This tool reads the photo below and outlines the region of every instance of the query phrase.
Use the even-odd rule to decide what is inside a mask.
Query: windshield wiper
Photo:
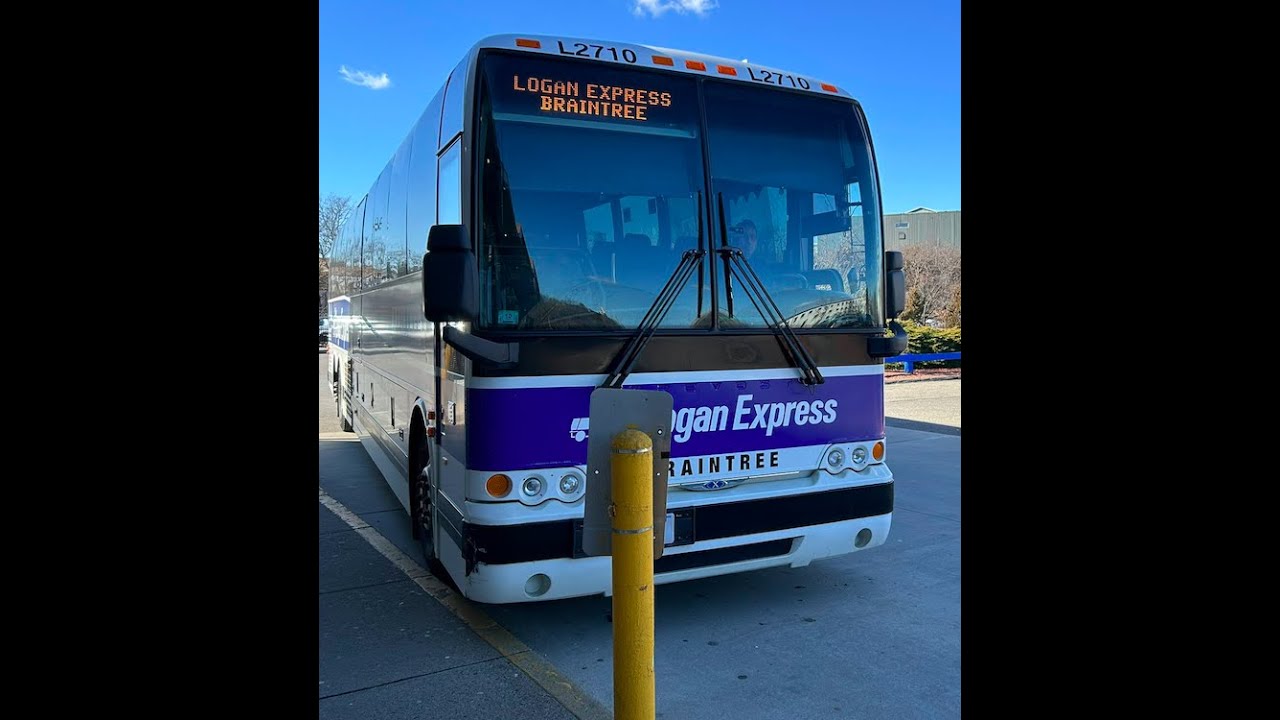
[[[800,370],[803,382],[807,385],[821,384],[825,381],[816,363],[790,327],[784,316],[739,248],[725,245],[716,250],[725,259],[726,291],[726,305],[730,316],[733,316],[732,288],[729,281],[731,271],[739,277],[740,283],[753,305],[776,335],[793,364]],[[718,193],[719,220],[722,238],[728,238],[723,202],[723,193]]]
[[[620,389],[645,346],[669,311],[695,269],[699,268],[706,251],[702,250],[703,227],[702,216],[702,194],[698,191],[697,199],[698,235],[696,248],[684,251],[679,263],[672,273],[616,360],[612,371],[599,387]],[[701,273],[699,273],[699,317],[701,314]]]

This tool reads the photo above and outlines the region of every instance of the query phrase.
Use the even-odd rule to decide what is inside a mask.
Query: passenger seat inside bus
[[[597,241],[592,248],[591,253],[591,257],[595,273],[598,277],[611,280],[613,279],[613,259],[616,243],[612,242]]]
[[[659,249],[655,248],[647,235],[635,233],[626,233],[617,250],[616,272],[618,284],[644,289],[649,289],[645,286],[653,282],[659,268]]]
[[[829,285],[829,290],[843,293],[845,290],[840,272],[834,268],[825,268],[806,271],[804,274],[810,285],[817,289],[824,289],[818,286]]]

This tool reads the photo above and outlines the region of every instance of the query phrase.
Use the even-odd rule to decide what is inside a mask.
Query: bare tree
[[[961,327],[961,284],[955,284],[949,304],[943,315],[943,324],[948,327]]]
[[[838,270],[842,278],[846,279],[851,269],[862,266],[865,261],[865,243],[861,215],[853,215],[851,219],[851,227],[843,232],[817,236],[814,238],[813,253],[813,269],[830,268]],[[847,292],[856,293],[858,288],[848,287]],[[832,290],[843,290],[839,286]]]
[[[319,197],[319,254],[322,259],[328,257],[344,223],[352,211],[350,198],[332,194]]]
[[[907,319],[923,322],[927,320],[953,321],[958,325],[961,276],[961,254],[958,248],[929,244],[906,246],[903,251],[907,287],[909,292]]]
[[[375,285],[385,279],[384,271],[388,261],[388,255],[386,244],[376,233],[372,238],[366,239],[362,250],[363,269],[361,273],[361,287],[369,287]]]
[[[319,197],[319,256],[318,260],[319,286],[322,296],[326,295],[329,284],[330,266],[330,254],[345,222],[352,212],[351,199],[333,194]],[[327,307],[321,309],[321,315],[327,315]]]

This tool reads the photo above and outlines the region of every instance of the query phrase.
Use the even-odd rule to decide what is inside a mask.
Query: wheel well
[[[419,409],[415,407],[412,413],[408,446],[409,455],[408,460],[408,473],[409,497],[411,513],[415,513],[419,500],[417,496],[418,488],[417,475],[422,471],[415,467],[421,444],[426,443],[425,422]],[[415,518],[412,523],[412,534],[415,539],[419,539],[419,528],[418,523]],[[429,442],[426,451],[429,460],[430,455]]]
[[[425,421],[419,408],[415,407],[412,413],[410,429],[411,435],[410,443],[412,447],[415,443],[426,441],[425,425]]]
[[[409,443],[409,482],[411,493],[416,486],[416,476],[420,469],[414,467],[417,460],[419,450],[423,449],[421,444],[426,443],[425,451],[429,462],[430,456],[430,446],[425,432],[426,424],[420,409],[415,407],[411,416]]]

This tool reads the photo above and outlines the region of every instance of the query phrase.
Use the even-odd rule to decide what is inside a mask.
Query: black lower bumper
[[[893,482],[876,485],[782,497],[676,509],[676,544],[683,545],[699,541],[741,536],[882,515],[893,511]],[[496,526],[479,525],[463,522],[460,517],[443,517],[443,526],[464,550],[468,575],[477,563],[504,564],[583,556],[581,545],[582,519],[527,524]]]

